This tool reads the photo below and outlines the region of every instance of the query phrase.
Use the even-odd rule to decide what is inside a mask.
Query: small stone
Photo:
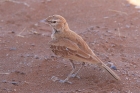
[[[39,58],[36,54],[34,57],[35,59],[39,59]]]
[[[118,69],[114,66],[111,66],[111,69],[116,70]]]
[[[74,90],[77,92],[82,92],[82,90]]]
[[[15,32],[16,31],[12,31],[10,32],[14,34]]]
[[[111,44],[111,47],[115,47],[115,44]]]
[[[35,23],[37,24],[35,24],[33,25],[38,26],[38,23]]]
[[[4,22],[4,20],[1,20],[1,22]]]
[[[32,55],[26,54],[27,57],[30,57]]]
[[[128,25],[126,25],[126,28],[130,28],[130,26]]]
[[[110,17],[104,17],[106,19]]]
[[[5,80],[3,80],[2,83],[7,83],[7,81]]]
[[[88,29],[90,30],[94,30],[94,27],[92,26]]]
[[[35,44],[31,44],[31,46],[35,46]]]
[[[54,83],[55,82],[59,80],[58,77],[54,76],[53,75],[51,79]]]
[[[8,50],[13,51],[14,51],[18,48],[15,47],[13,47]]]
[[[50,58],[46,56],[47,57],[44,57],[45,60],[49,60]]]
[[[101,28],[98,26],[96,26],[96,28]]]
[[[108,66],[109,65],[111,69],[116,70],[117,70],[116,66],[111,62],[108,62]]]
[[[134,65],[132,66],[135,68],[138,66]]]
[[[23,75],[25,75],[25,73],[20,71],[15,71],[15,73]]]
[[[6,56],[9,56],[9,54],[6,54]]]
[[[126,80],[128,80],[128,77],[126,77]]]
[[[18,86],[18,83],[16,82],[12,82],[10,83],[16,86]]]
[[[25,57],[22,55],[20,55],[20,57]]]

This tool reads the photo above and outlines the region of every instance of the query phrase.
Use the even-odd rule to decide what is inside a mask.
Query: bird
[[[58,80],[62,83],[71,82],[68,80],[72,77],[76,77],[78,73],[85,64],[85,63],[96,64],[100,67],[105,69],[109,74],[117,80],[121,80],[119,76],[104,63],[99,59],[88,45],[83,39],[82,37],[75,32],[70,29],[66,20],[63,16],[59,15],[52,15],[41,21],[50,25],[52,29],[51,39],[52,40],[48,42],[50,48],[55,55],[60,56],[64,58],[69,59],[72,66],[72,70],[64,80]],[[77,61],[82,63],[81,67],[79,69],[76,73],[74,73],[75,69],[75,65],[73,61]]]

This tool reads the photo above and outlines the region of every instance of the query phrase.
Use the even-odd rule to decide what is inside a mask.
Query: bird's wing
[[[91,55],[80,49],[78,45],[72,41],[68,39],[64,38],[60,38],[62,39],[54,40],[50,41],[49,43],[50,47],[55,54],[58,55],[66,57],[67,56],[75,56],[84,60],[89,60],[93,59]]]
[[[87,44],[80,35],[79,35],[73,31],[70,31],[66,33],[67,38],[73,42],[76,43],[79,48],[83,51],[90,55],[95,56],[96,56]]]

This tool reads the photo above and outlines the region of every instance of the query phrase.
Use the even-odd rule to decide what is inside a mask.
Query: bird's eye
[[[52,21],[52,23],[56,23],[56,21]]]

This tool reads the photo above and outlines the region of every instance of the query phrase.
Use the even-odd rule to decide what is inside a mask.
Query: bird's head
[[[67,23],[64,17],[63,17],[59,15],[54,15],[50,16],[43,20],[44,22],[49,24],[52,28],[58,31],[62,31],[66,28],[68,27]]]

